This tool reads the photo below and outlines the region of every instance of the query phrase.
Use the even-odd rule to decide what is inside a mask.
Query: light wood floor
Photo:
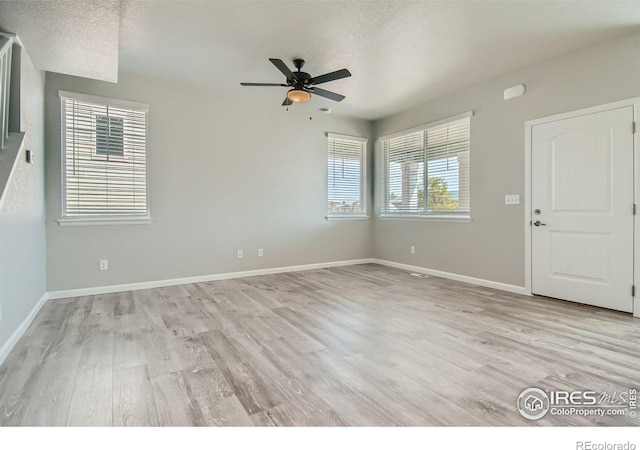
[[[627,425],[640,423],[628,418],[547,417],[537,422],[526,421],[515,409],[516,397],[527,387],[616,391],[640,386],[640,322],[629,315],[553,300],[529,298],[433,277],[417,278],[403,271],[375,265],[363,265],[49,301],[0,370],[0,425],[25,425],[370,425]]]

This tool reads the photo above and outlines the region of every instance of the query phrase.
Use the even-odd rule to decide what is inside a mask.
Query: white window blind
[[[382,216],[453,215],[468,215],[470,211],[470,118],[473,113],[466,113],[460,116],[408,131],[381,138],[382,154],[380,194],[380,212]]]
[[[144,218],[149,216],[147,193],[147,105],[101,98],[61,91],[62,123],[63,205],[63,218]]]
[[[366,196],[367,187],[367,140],[363,138],[339,135],[328,133],[328,216],[367,216]]]

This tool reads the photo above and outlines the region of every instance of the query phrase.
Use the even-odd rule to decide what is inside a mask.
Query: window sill
[[[351,215],[331,215],[325,216],[326,221],[335,220],[368,220],[370,216],[366,215],[355,214]]]
[[[64,218],[57,221],[60,226],[100,226],[123,225],[142,225],[151,224],[153,220],[149,217],[142,217],[138,218]]]
[[[379,219],[388,220],[415,220],[422,221],[447,222],[457,222],[468,223],[472,222],[472,217],[469,215],[383,215],[378,217]]]

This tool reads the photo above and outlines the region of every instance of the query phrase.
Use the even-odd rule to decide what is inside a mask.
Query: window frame
[[[427,200],[427,192],[426,188],[428,181],[427,166],[424,167],[422,176],[425,184],[425,210],[416,212],[413,211],[405,213],[386,212],[383,207],[386,204],[388,195],[387,188],[389,181],[389,169],[387,161],[384,142],[396,138],[402,137],[421,132],[467,118],[471,119],[474,115],[474,111],[469,111],[453,116],[452,116],[409,129],[381,136],[377,140],[379,168],[378,172],[380,179],[379,188],[377,194],[379,199],[376,203],[377,210],[377,217],[380,219],[423,220],[440,221],[467,222],[472,222],[470,199],[471,193],[469,172],[469,211],[463,211],[456,210],[451,212],[443,211],[430,212],[426,210]],[[471,157],[471,121],[470,119],[469,128],[470,137],[469,140],[469,161]],[[425,154],[424,161],[428,161],[428,155]],[[428,151],[425,147],[424,152]]]
[[[148,145],[149,135],[149,105],[144,103],[60,90],[57,93],[60,100],[60,117],[61,145],[60,149],[61,191],[61,217],[57,222],[61,226],[106,225],[129,225],[148,224],[152,223],[150,197],[149,192],[150,182]],[[144,124],[145,128],[145,143],[144,148],[146,210],[145,214],[68,216],[66,212],[67,185],[66,166],[66,118],[65,99],[71,100],[103,104],[109,107],[132,110],[144,112],[145,116]],[[92,149],[91,159],[102,160],[111,159],[122,162],[127,160],[125,148],[123,144],[123,157],[117,156],[100,155],[96,153],[96,148]],[[93,122],[94,130],[97,125],[94,117]]]
[[[368,139],[363,137],[326,132],[327,142],[327,198],[327,214],[324,219],[331,220],[353,219],[351,220],[365,219],[369,219],[368,184],[369,163],[368,152]],[[329,161],[331,149],[330,150],[330,139],[357,142],[360,146],[361,155],[360,180],[360,195],[361,211],[356,213],[333,213],[329,211]]]

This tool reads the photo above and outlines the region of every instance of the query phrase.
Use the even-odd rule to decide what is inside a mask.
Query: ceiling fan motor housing
[[[309,86],[311,78],[312,78],[310,74],[300,71],[306,62],[302,59],[293,59],[294,66],[299,70],[294,73],[296,80],[287,80],[291,81],[293,86],[297,89],[304,89]]]

